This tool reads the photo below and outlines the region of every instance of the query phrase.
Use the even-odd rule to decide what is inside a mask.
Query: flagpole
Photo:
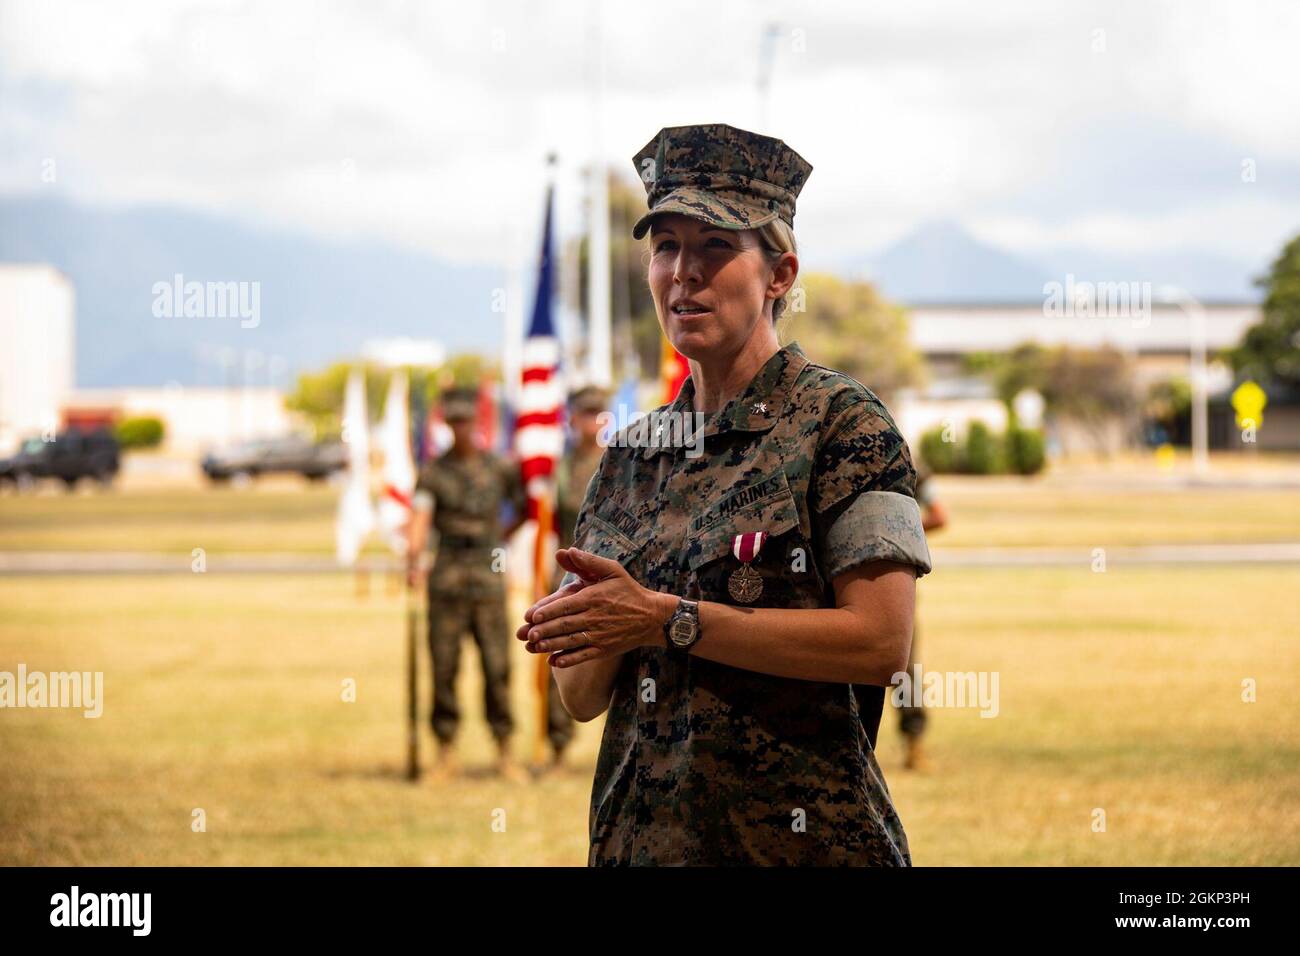
[[[588,382],[603,387],[611,385],[611,314],[609,204],[608,183],[603,146],[603,118],[605,75],[605,55],[600,5],[598,1],[593,4],[594,49],[596,58],[595,80],[593,84],[593,154],[590,166],[590,210],[588,268],[588,338],[587,342]]]
[[[534,522],[531,590],[536,598],[545,595],[551,568],[551,539],[555,464],[563,450],[561,411],[563,403],[559,374],[560,350],[556,332],[554,294],[557,259],[553,239],[554,178],[555,156],[548,156],[548,178],[540,260],[533,308],[522,351],[520,400],[516,422],[516,436],[522,476],[529,500],[529,516]],[[549,681],[549,667],[545,655],[538,655],[535,678],[538,691],[538,722],[535,753],[537,758],[543,757],[546,743]]]
[[[418,702],[418,642],[419,604],[413,581],[408,576],[405,589],[407,630],[406,635],[407,703],[407,779],[414,782],[420,778]]]
[[[416,480],[414,457],[411,448],[410,408],[411,392],[409,375],[402,367],[391,370],[382,426],[384,494],[379,510],[381,528],[396,555],[405,556],[409,525],[415,518],[412,501]],[[409,781],[416,781],[420,778],[418,713],[418,648],[419,602],[411,576],[398,571],[405,578],[407,731],[406,776]],[[404,563],[399,559],[398,568]]]
[[[520,390],[521,351],[524,321],[523,290],[522,245],[518,231],[512,229],[510,233],[504,308],[504,317],[503,380],[505,384],[505,399],[511,410],[517,410]]]
[[[552,522],[551,493],[554,482],[548,479],[537,496],[537,523],[534,541],[533,584],[534,602],[547,594],[547,582],[549,534]],[[544,762],[548,740],[548,728],[550,673],[548,655],[539,654],[536,661],[535,674],[535,684],[537,691],[537,730],[534,742],[533,763],[539,765]],[[556,177],[557,156],[552,152],[548,157],[548,190],[553,204],[553,193]]]
[[[534,678],[537,692],[537,732],[534,745],[533,763],[540,766],[545,762],[548,742],[550,675],[549,655],[537,654]],[[550,503],[547,495],[538,498],[537,532],[534,542],[534,579],[533,598],[535,602],[549,593],[546,571],[549,567],[548,554],[549,532],[552,521]]]

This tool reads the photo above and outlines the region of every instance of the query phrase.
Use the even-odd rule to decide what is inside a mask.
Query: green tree
[[[1048,366],[1051,356],[1049,350],[1034,342],[1020,344],[1008,353],[973,353],[967,356],[964,363],[968,372],[982,375],[990,380],[998,397],[1006,406],[1011,419],[1015,421],[1014,399],[1022,390],[1029,389],[1043,392],[1048,376]]]
[[[1266,297],[1261,307],[1261,321],[1246,331],[1240,344],[1225,354],[1238,377],[1254,379],[1262,383],[1279,383],[1300,387],[1300,235],[1288,243],[1274,262],[1269,275],[1258,280],[1256,284],[1265,290]]]
[[[809,274],[801,278],[789,300],[790,309],[778,322],[782,342],[797,340],[811,359],[846,373],[869,387],[887,401],[900,389],[923,382],[923,360],[911,344],[908,318],[905,310],[888,302],[870,283],[845,280],[826,274]]]
[[[1046,414],[1058,419],[1069,420],[1089,431],[1100,444],[1107,425],[1131,417],[1138,408],[1133,362],[1119,350],[1109,346],[1093,349],[1064,346],[1045,348],[1035,343],[1026,343],[1006,353],[980,353],[968,357],[966,369],[987,377],[1008,409],[1010,430],[1020,427],[1014,411],[1014,398],[1022,389],[1034,389],[1043,396]]]
[[[364,370],[368,414],[374,422],[379,419],[393,369],[368,363],[344,362],[333,364],[318,372],[299,374],[294,390],[286,398],[286,407],[301,414],[309,421],[318,440],[337,438],[341,433],[341,418],[347,379],[353,368],[360,367]],[[472,353],[453,355],[438,368],[408,367],[412,390],[422,389],[427,407],[433,407],[443,389],[455,386],[476,386],[483,380],[500,380],[499,367]]]
[[[1132,363],[1121,351],[1109,346],[1093,350],[1064,346],[1051,351],[1045,362],[1040,390],[1044,396],[1046,407],[1055,413],[1086,425],[1099,425],[1109,419],[1126,416],[1134,412],[1137,402]]]
[[[318,372],[306,372],[299,375],[294,389],[285,399],[286,408],[301,414],[310,422],[317,440],[335,439],[341,434],[341,417],[347,380],[356,363],[338,362]],[[387,371],[367,363],[362,366],[365,376],[367,407],[373,418],[382,401],[389,377]]]

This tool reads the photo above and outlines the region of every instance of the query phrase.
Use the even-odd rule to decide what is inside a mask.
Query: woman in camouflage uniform
[[[916,577],[930,570],[908,450],[883,404],[860,382],[810,361],[795,342],[780,348],[774,326],[799,271],[792,230],[794,202],[812,168],[783,142],[723,125],[665,128],[633,159],[648,191],[649,212],[634,227],[635,239],[652,230],[648,281],[664,332],[692,370],[676,399],[647,419],[658,429],[630,426],[612,440],[586,493],[573,547],[556,553],[567,573],[564,586],[529,609],[517,634],[531,652],[548,653],[566,709],[583,722],[607,712],[590,810],[590,864],[786,864],[909,865],[908,844],[871,747],[888,683],[908,660]]]

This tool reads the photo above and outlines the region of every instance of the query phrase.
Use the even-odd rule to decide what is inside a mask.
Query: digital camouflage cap
[[[609,405],[610,395],[608,390],[594,385],[588,385],[580,388],[569,395],[569,407],[575,411],[593,413],[598,413],[606,410]]]
[[[679,213],[728,229],[754,229],[778,218],[793,226],[795,200],[811,172],[813,166],[780,140],[719,123],[662,129],[632,160],[647,191],[648,211],[633,227],[633,238],[643,238],[654,214]]]
[[[464,387],[454,387],[443,391],[440,398],[440,405],[444,422],[474,420],[478,415],[478,395],[476,389]]]

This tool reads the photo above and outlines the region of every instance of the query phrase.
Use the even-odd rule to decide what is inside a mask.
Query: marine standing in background
[[[588,485],[598,466],[605,449],[598,441],[603,425],[600,415],[608,410],[609,392],[596,386],[587,386],[574,392],[569,398],[570,418],[576,444],[559,460],[556,475],[556,517],[558,548],[572,548],[576,525]],[[547,735],[552,748],[552,769],[562,767],[563,754],[572,739],[574,721],[563,706],[552,669],[547,699]],[[557,589],[565,571],[557,566],[551,590]]]
[[[455,438],[448,452],[424,465],[418,478],[408,544],[408,561],[414,575],[432,528],[437,531],[436,554],[428,579],[428,636],[433,668],[432,728],[439,745],[432,778],[445,781],[460,770],[454,743],[461,715],[454,692],[463,636],[469,631],[478,646],[483,668],[485,713],[498,749],[497,771],[514,782],[527,779],[511,758],[509,740],[514,728],[509,695],[510,630],[506,618],[505,542],[526,518],[526,497],[517,464],[477,447],[478,405],[474,389],[453,389],[443,393],[442,413]],[[515,511],[509,525],[501,529],[500,514],[503,501],[509,501]]]
[[[908,770],[925,770],[927,765],[922,749],[921,741],[926,725],[926,715],[917,694],[913,706],[899,707],[899,729],[905,741],[906,751],[904,765]],[[917,465],[916,499],[921,511],[923,529],[928,534],[944,527],[948,522],[948,512],[937,496],[931,471],[925,465]],[[907,669],[912,675],[917,661],[917,627],[914,616],[913,636]]]

